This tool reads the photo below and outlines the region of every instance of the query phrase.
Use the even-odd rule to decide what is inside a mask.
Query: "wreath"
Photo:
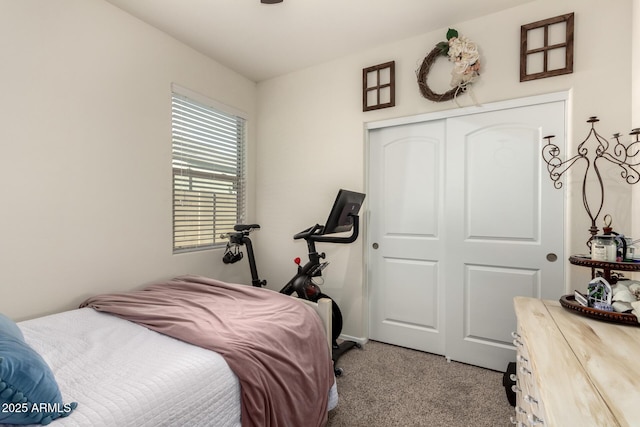
[[[478,49],[476,44],[464,36],[459,36],[458,32],[454,29],[448,29],[447,34],[447,41],[441,41],[433,48],[425,58],[417,73],[418,86],[423,97],[436,102],[441,102],[450,100],[456,98],[460,91],[464,93],[467,89],[479,76],[480,65]],[[427,77],[431,67],[440,56],[447,57],[450,62],[454,62],[454,69],[452,70],[451,89],[444,93],[438,94],[431,90],[427,83]]]

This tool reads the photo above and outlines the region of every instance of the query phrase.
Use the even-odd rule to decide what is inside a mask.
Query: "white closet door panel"
[[[531,160],[539,156],[538,128],[507,126],[496,126],[479,130],[467,135],[465,142],[466,198],[465,226],[467,239],[493,239],[539,241],[539,192],[537,186],[540,181],[540,166]]]
[[[439,171],[438,158],[439,141],[428,137],[407,137],[384,146],[382,155],[384,159],[383,176],[384,217],[385,235],[414,235],[436,237],[438,233],[438,219],[437,210],[439,193],[438,189],[439,183],[438,175]]]
[[[436,303],[438,294],[437,283],[437,263],[419,260],[402,260],[385,258],[385,288],[383,311],[384,309],[384,323],[415,328],[438,329],[438,307]]]
[[[512,331],[513,322],[516,321],[515,313],[510,310],[502,309],[512,302],[512,294],[531,296],[539,294],[540,282],[540,276],[538,271],[534,270],[477,265],[465,265],[466,270],[464,288],[464,336],[473,339],[485,341],[489,344],[511,345],[510,335]],[[489,323],[484,320],[492,317],[496,319],[495,323]]]
[[[442,223],[443,202],[444,122],[440,121],[391,127],[370,132],[370,160],[368,205],[370,212],[368,233],[370,268],[370,337],[376,340],[444,355],[444,339],[442,330],[444,322],[444,293],[442,289]]]
[[[516,295],[558,299],[564,290],[564,242],[563,223],[564,213],[563,192],[554,188],[541,161],[541,151],[545,135],[555,134],[560,144],[564,146],[564,102],[557,102],[453,118],[447,121],[446,266],[446,356],[451,359],[503,371],[515,354],[510,334],[517,326],[511,302]],[[554,262],[547,259],[547,254],[556,254],[558,261]]]

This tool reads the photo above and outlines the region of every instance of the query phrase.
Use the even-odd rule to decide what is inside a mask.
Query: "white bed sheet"
[[[240,426],[240,383],[220,354],[179,341],[111,315],[84,308],[18,323],[25,336],[25,340],[42,355],[53,371],[65,402],[77,401],[79,406],[67,417],[54,420],[52,427],[92,426]]]
[[[52,369],[65,402],[78,402],[78,406],[68,417],[56,419],[51,426],[58,427],[116,426],[120,427],[169,426],[187,425],[192,426],[241,427],[240,387],[238,379],[219,354],[152,331],[134,323],[88,308],[82,308],[17,323],[28,342],[45,360]],[[329,395],[328,411],[339,403],[335,381]]]

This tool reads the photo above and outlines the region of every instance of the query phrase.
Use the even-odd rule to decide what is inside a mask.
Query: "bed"
[[[321,426],[326,424],[328,411],[337,405],[337,393],[331,358],[331,300],[323,300],[314,304],[264,289],[226,283],[199,276],[183,276],[166,282],[154,284],[140,291],[91,297],[77,309],[18,323],[17,331],[0,319],[0,360],[0,419],[0,423],[45,424],[52,422],[54,426],[281,426],[290,425]],[[45,372],[39,380],[50,383],[46,391],[28,389],[20,391],[15,379],[8,379],[7,363],[11,364],[7,346],[17,346],[21,335],[32,354],[36,368]],[[18,355],[14,371],[28,370],[18,364],[25,358]]]

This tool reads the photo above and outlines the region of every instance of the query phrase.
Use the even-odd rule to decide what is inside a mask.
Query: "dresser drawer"
[[[538,391],[538,387],[534,379],[535,374],[532,367],[526,339],[519,333],[513,333],[514,344],[517,350],[516,361],[516,409],[515,424],[521,426],[543,426],[545,417],[544,412],[544,407]]]
[[[514,301],[518,323],[517,336],[513,338],[517,349],[517,367],[516,371],[518,392],[515,419],[522,426],[566,427],[571,426],[601,426],[612,427],[631,424],[620,424],[596,388],[588,371],[579,360],[554,316],[580,316],[562,311],[550,312],[544,301],[539,299],[516,297]],[[606,369],[608,362],[600,368]]]

